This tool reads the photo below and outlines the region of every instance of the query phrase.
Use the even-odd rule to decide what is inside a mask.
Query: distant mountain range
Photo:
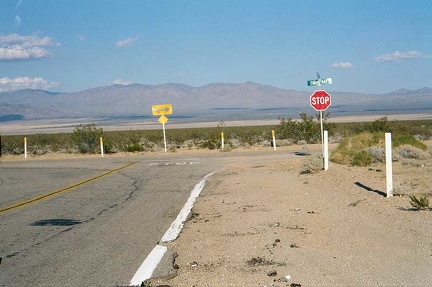
[[[70,93],[58,93],[39,90],[23,90],[0,93],[0,121],[17,121],[92,118],[120,119],[141,118],[151,118],[151,106],[161,104],[173,104],[173,114],[169,117],[181,122],[243,120],[254,119],[273,119],[281,117],[297,118],[300,112],[305,112],[312,115],[316,112],[309,106],[309,99],[311,92],[291,90],[250,82],[234,84],[226,83],[209,84],[198,88],[180,84],[144,85],[140,84],[122,85],[114,85],[89,89],[83,91]],[[332,97],[332,104],[328,110],[332,116],[340,116],[362,114],[378,114],[421,113],[432,109],[432,88],[424,88],[417,90],[410,90],[402,89],[384,94],[367,94],[347,92],[329,92]]]

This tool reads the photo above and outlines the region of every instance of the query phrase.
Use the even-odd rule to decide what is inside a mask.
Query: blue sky
[[[100,86],[135,83],[146,84],[180,83],[193,86],[224,82],[239,83],[250,81],[282,88],[313,91],[315,87],[307,87],[307,80],[315,79],[318,71],[322,78],[331,77],[334,83],[324,88],[330,91],[345,91],[375,93],[386,93],[400,88],[415,89],[432,86],[432,0],[329,0],[325,1],[305,0],[272,1],[268,0],[186,0],[182,1],[150,0],[2,0],[0,7],[0,91],[27,88],[44,89],[53,91],[72,92]]]

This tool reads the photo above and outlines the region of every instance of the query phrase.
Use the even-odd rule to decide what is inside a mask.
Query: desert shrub
[[[7,154],[16,155],[24,153],[24,138],[27,138],[27,148],[28,154],[35,155],[39,155],[44,154],[50,151],[58,151],[66,147],[71,145],[70,136],[66,134],[33,134],[35,135],[18,136],[14,135],[10,136],[1,136],[2,141],[1,144],[3,154]]]
[[[52,136],[48,134],[36,134],[28,137],[32,145],[39,146],[46,146],[51,145],[53,141],[54,141]]]
[[[73,144],[71,142],[70,137],[66,134],[47,134],[43,133],[41,134],[36,134],[27,136],[29,145],[28,146],[28,150],[30,154],[35,155],[41,155],[45,154],[49,152],[56,152],[64,150],[72,149]]]
[[[383,134],[364,132],[353,136],[345,138],[341,141],[336,149],[331,153],[330,160],[333,162],[341,164],[348,164],[358,166],[366,166],[370,164],[375,161],[382,161],[382,154],[377,150],[380,150],[384,144],[384,136]],[[374,153],[377,157],[373,157]],[[373,153],[369,152],[373,150]]]
[[[138,152],[142,151],[142,148],[140,144],[138,143],[130,143],[132,144],[128,144],[123,147],[123,151],[128,152]]]
[[[231,138],[233,139],[230,139],[229,143],[232,149],[233,148],[238,148],[244,145],[240,140],[236,138]]]
[[[145,151],[154,151],[159,148],[158,144],[155,143],[145,138],[142,138],[140,142],[141,146],[144,152]],[[162,146],[164,145],[163,141],[161,141],[160,146]]]
[[[40,156],[45,154],[49,152],[49,147],[47,146],[43,146],[45,147],[38,148],[34,146],[28,149],[28,153],[33,156]]]
[[[261,145],[264,147],[273,147],[274,143],[273,140],[266,140],[268,139],[264,140],[261,142]]]
[[[22,137],[14,136],[9,136],[7,137],[1,137],[1,148],[2,154],[7,154],[16,155],[24,153],[23,143],[23,139]]]
[[[341,140],[340,144],[331,155],[330,160],[336,163],[343,164],[348,164],[360,166],[366,166],[374,162],[385,162],[385,144],[384,133],[379,133],[363,132]],[[400,135],[392,139],[393,147],[397,147],[393,151],[393,157],[397,159],[425,159],[430,158],[430,154],[426,152],[427,146],[423,143],[417,140],[414,136],[406,135]]]
[[[380,133],[363,132],[357,135],[356,135],[351,138],[351,145],[353,149],[358,150],[365,149],[374,146],[384,146],[385,143],[384,134]]]
[[[390,123],[388,120],[387,116],[380,118],[372,122],[367,125],[367,130],[372,133],[383,132],[390,132]]]
[[[213,150],[214,149],[219,149],[221,146],[221,140],[217,138],[213,137],[210,137],[209,139],[201,141],[198,144],[197,142],[197,147],[202,148]]]
[[[351,165],[356,166],[367,166],[371,164],[372,162],[372,156],[365,150],[361,150],[353,153],[351,163]]]
[[[149,137],[159,142],[163,145],[163,139],[164,138],[160,139],[154,136],[153,132],[143,131],[130,130],[128,131],[110,132],[107,137],[110,143],[112,143],[112,151],[129,152],[135,152],[150,151],[154,150],[158,145],[149,139]]]
[[[130,152],[138,152],[142,151],[142,148],[140,143],[141,135],[138,133],[133,131],[129,131],[122,139],[119,144],[119,147],[121,151]]]
[[[223,152],[230,152],[232,149],[230,144],[224,144],[224,148],[221,148],[220,151]]]
[[[277,146],[289,146],[293,145],[293,142],[291,140],[287,139],[281,139],[283,140],[277,139],[276,142]]]
[[[194,140],[186,140],[184,143],[183,141],[182,148],[188,148],[190,151],[195,145],[195,144]]]
[[[338,152],[333,152],[330,157],[330,161],[338,164],[345,165],[349,165],[350,161],[349,157],[346,156],[344,152],[340,151],[336,151]]]
[[[366,149],[366,150],[370,155],[372,159],[373,162],[385,162],[385,148],[381,146],[372,146]]]
[[[315,118],[312,116],[307,116],[306,113],[300,113],[300,120],[295,120],[291,118],[286,119],[281,117],[280,121],[280,125],[277,129],[278,138],[290,139],[296,143],[301,141],[305,141],[308,143],[317,143],[321,141],[321,136],[320,117],[318,113]],[[329,135],[333,135],[336,125],[328,122],[329,113],[325,113],[323,116],[323,128],[328,131]]]
[[[414,135],[418,138],[422,140],[426,140],[432,137],[432,120],[413,120],[399,121],[395,120],[389,121],[386,116],[385,118],[380,118],[371,123],[369,122],[358,122],[342,123],[338,123],[335,128],[335,133],[343,136],[344,137],[348,137],[366,131],[373,132],[371,133],[380,132],[391,132],[393,137],[395,138],[401,135]]]
[[[209,148],[216,149],[220,148],[220,131],[224,132],[226,143],[230,143],[231,148],[244,147],[259,144],[267,146],[271,141],[271,129],[276,131],[277,146],[295,144],[305,144],[315,142],[320,142],[320,132],[319,121],[302,113],[299,120],[287,119],[281,119],[281,124],[277,126],[255,126],[229,127],[223,122],[212,128],[167,129],[167,143],[190,149],[199,145],[203,148]],[[350,164],[356,150],[366,150],[372,157],[373,161],[382,161],[383,157],[380,151],[383,146],[384,139],[382,136],[383,132],[392,132],[394,149],[404,144],[408,144],[425,151],[425,145],[417,139],[429,139],[432,135],[432,120],[389,121],[384,117],[372,123],[360,123],[362,122],[333,124],[327,122],[328,113],[324,117],[324,129],[328,130],[333,139],[337,137],[341,146],[346,139],[368,131],[375,131],[364,137],[360,143],[352,143],[350,139],[346,144],[346,151],[350,155],[346,161],[346,154],[342,153],[340,148],[338,152],[332,154],[332,159]],[[104,152],[127,151],[141,151],[154,150],[163,146],[163,134],[161,129],[153,130],[117,131],[103,132],[104,137]],[[67,152],[89,152],[85,144],[79,149],[76,141],[86,143],[86,138],[77,139],[76,130],[72,133],[27,135],[29,145],[28,152],[44,153],[46,149],[50,151]],[[2,154],[23,154],[23,136],[10,135],[2,137]],[[96,134],[93,138],[92,148],[96,153],[99,148],[99,134]],[[97,132],[103,133],[93,123],[87,133]],[[85,126],[81,126],[82,131],[86,131]]]
[[[394,137],[392,140],[392,144],[393,148],[396,148],[403,145],[409,145],[416,148],[423,150],[427,150],[427,146],[423,143],[411,135],[401,135]]]
[[[405,144],[400,146],[395,149],[393,153],[395,158],[398,159],[402,158],[407,159],[414,159],[421,160],[428,159],[432,156],[429,153],[419,148],[409,145]]]
[[[418,210],[428,210],[429,208],[429,201],[427,197],[428,196],[423,196],[419,198],[418,198],[414,195],[409,195],[411,207],[412,206]]]
[[[110,153],[114,153],[118,150],[116,150],[114,145],[110,138],[106,139],[103,140],[103,145],[104,153],[108,154]]]
[[[237,138],[242,142],[245,144],[252,145],[261,143],[263,140],[261,133],[247,132],[245,132],[241,134],[237,134]]]
[[[323,168],[323,158],[322,156],[317,154],[313,154],[313,155],[307,157],[301,167],[300,172],[302,174],[314,174],[319,172],[324,169]]]
[[[100,139],[103,135],[103,131],[102,128],[98,128],[95,124],[87,124],[85,125],[81,124],[75,128],[71,136],[73,143],[80,153],[97,153],[100,146]]]
[[[314,143],[319,142],[321,133],[320,128],[320,124],[314,121],[314,118],[308,116],[304,113],[300,113],[301,121],[298,121],[291,118],[286,119],[281,117],[280,122],[280,126],[277,130],[278,137],[293,139],[294,143],[303,140],[309,143]]]

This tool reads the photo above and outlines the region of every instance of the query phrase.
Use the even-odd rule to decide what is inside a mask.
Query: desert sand
[[[431,185],[432,164],[430,160],[418,166],[408,165],[397,162],[393,165],[394,197],[386,197],[385,165],[376,163],[373,167],[350,167],[330,163],[329,170],[313,174],[300,174],[301,166],[307,157],[300,156],[292,160],[282,158],[278,161],[239,161],[210,177],[207,184],[193,209],[193,213],[177,240],[167,244],[170,250],[177,253],[174,265],[178,273],[176,277],[168,279],[151,279],[145,286],[374,286],[432,286],[432,211],[420,211],[413,209],[409,202],[408,194],[432,194]],[[293,152],[300,147],[290,147],[285,152]],[[310,151],[319,153],[319,148],[314,147]]]

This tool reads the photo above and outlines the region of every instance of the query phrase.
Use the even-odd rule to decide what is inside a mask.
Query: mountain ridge
[[[245,118],[258,119],[274,117],[290,117],[295,118],[300,112],[315,113],[309,104],[309,98],[313,91],[299,91],[291,89],[284,89],[252,82],[244,83],[212,83],[197,87],[174,83],[168,83],[157,85],[148,85],[135,83],[128,85],[114,85],[97,87],[69,93],[27,89],[0,93],[0,119],[25,120],[67,118],[93,117],[97,118],[151,116],[151,106],[159,104],[173,104],[173,117],[195,118],[204,120],[220,118],[228,120]],[[338,115],[357,114],[374,110],[390,110],[402,113],[406,110],[425,109],[432,109],[432,89],[428,87],[415,90],[401,89],[382,94],[371,94],[348,92],[328,91],[332,96],[332,104],[329,108],[330,113]],[[272,114],[268,111],[277,111]]]

